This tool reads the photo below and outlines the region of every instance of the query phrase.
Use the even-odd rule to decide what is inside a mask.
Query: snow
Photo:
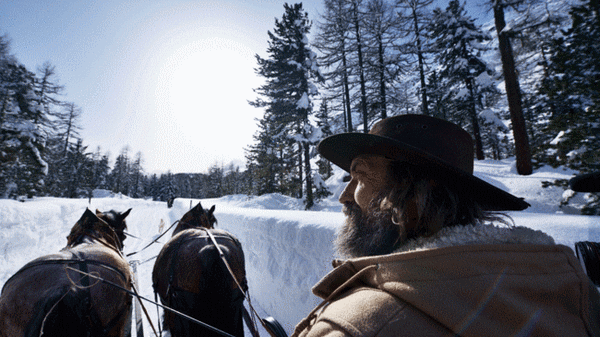
[[[336,257],[331,244],[336,231],[343,222],[340,205],[336,201],[344,187],[344,172],[336,168],[335,174],[326,182],[333,194],[329,199],[321,201],[313,211],[303,211],[303,201],[278,194],[271,194],[255,197],[236,195],[200,200],[205,209],[216,204],[215,216],[219,219],[217,227],[233,233],[242,243],[246,258],[247,275],[252,303],[261,317],[274,316],[290,334],[294,327],[320,300],[310,292],[311,287],[331,269],[331,261]],[[125,242],[125,253],[137,252],[177,220],[199,200],[176,199],[172,208],[167,208],[166,203],[132,198],[96,190],[90,204],[86,199],[37,198],[23,202],[0,199],[0,286],[26,262],[39,256],[55,252],[64,247],[69,230],[86,209],[106,211],[112,209],[119,211],[132,210],[127,220],[129,232],[140,239],[130,237]],[[564,191],[557,187],[541,188],[542,181],[571,178],[576,172],[544,166],[528,176],[517,176],[514,158],[500,161],[486,160],[475,162],[475,174],[490,183],[525,199],[533,206],[522,212],[509,212],[516,224],[544,231],[559,243],[572,247],[579,241],[600,241],[600,217],[576,215],[576,209],[558,208]],[[142,296],[152,299],[151,275],[154,259],[169,236],[169,232],[155,244],[128,259],[140,262],[137,268]],[[158,318],[156,308],[146,302],[146,306],[155,326]],[[145,331],[151,332],[149,324],[145,321]]]
[[[561,141],[565,134],[565,132],[564,131],[560,131],[556,137],[549,143],[552,145],[556,145]]]
[[[296,105],[298,109],[306,109],[309,107],[310,101],[306,92],[304,92],[302,96],[298,101]]]

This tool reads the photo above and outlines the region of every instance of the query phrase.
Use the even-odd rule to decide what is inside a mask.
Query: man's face
[[[351,179],[340,196],[339,201],[345,205],[352,203],[357,204],[364,213],[373,199],[380,194],[383,189],[389,185],[389,160],[380,156],[363,156],[356,157],[352,162],[350,168]]]
[[[350,257],[356,257],[378,255],[391,253],[398,242],[400,234],[400,227],[392,223],[391,210],[381,210],[381,199],[389,189],[389,160],[379,156],[362,156],[353,160],[351,167],[351,179],[339,199],[344,205],[344,213],[346,217],[346,221],[337,236],[335,243],[338,253],[343,256]]]

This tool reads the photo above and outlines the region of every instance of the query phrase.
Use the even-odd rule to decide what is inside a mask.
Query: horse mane
[[[67,237],[67,247],[71,248],[82,243],[84,237],[89,236],[104,240],[110,245],[121,251],[123,246],[123,240],[119,234],[120,233],[124,238],[123,230],[127,227],[125,225],[115,228],[117,222],[123,222],[124,217],[129,214],[130,209],[122,215],[115,218],[121,221],[115,221],[114,214],[114,210],[112,215],[108,216],[104,213],[97,210],[95,214],[87,208],[82,216],[71,229],[70,233]],[[103,216],[106,220],[102,219]]]

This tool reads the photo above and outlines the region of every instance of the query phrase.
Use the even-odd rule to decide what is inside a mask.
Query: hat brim
[[[433,178],[448,185],[452,190],[471,196],[484,210],[493,211],[512,211],[523,210],[530,206],[527,202],[478,178],[472,174],[456,168],[437,157],[422,151],[408,144],[386,137],[362,133],[344,133],[331,136],[321,141],[318,146],[318,150],[323,157],[348,172],[353,159],[360,155],[379,155],[395,161],[405,161],[425,168],[434,176]]]

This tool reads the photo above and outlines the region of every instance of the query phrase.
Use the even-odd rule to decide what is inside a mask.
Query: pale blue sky
[[[144,167],[148,173],[171,172],[206,172],[211,165],[233,163],[243,166],[245,147],[252,143],[256,127],[255,118],[262,117],[262,110],[251,107],[246,101],[257,98],[252,90],[262,82],[254,73],[256,53],[266,58],[267,32],[274,29],[274,20],[283,16],[283,0],[198,0],[194,1],[174,0],[0,0],[0,34],[9,34],[13,54],[32,71],[48,60],[55,66],[59,81],[66,87],[64,99],[82,107],[81,136],[91,152],[100,146],[103,153],[110,152],[112,162],[126,145],[132,157],[141,150],[144,160]],[[311,20],[318,20],[322,0],[301,1]],[[471,17],[482,15],[470,5]],[[448,0],[437,0],[444,9]]]
[[[140,150],[143,154],[147,172],[204,172],[213,164],[243,163],[244,154],[243,148],[251,143],[256,127],[255,118],[261,117],[261,111],[248,105],[247,101],[256,97],[252,90],[261,83],[254,73],[256,53],[266,58],[267,30],[273,30],[275,18],[281,18],[285,1],[269,0],[239,1],[187,1],[113,0],[91,1],[1,0],[0,5],[0,34],[8,34],[12,41],[11,52],[32,71],[48,60],[55,66],[60,83],[66,87],[64,100],[75,102],[84,111],[81,122],[83,142],[93,151],[99,145],[104,153],[110,150],[112,162],[127,144],[132,156]],[[302,2],[311,19],[315,20],[320,0]]]

